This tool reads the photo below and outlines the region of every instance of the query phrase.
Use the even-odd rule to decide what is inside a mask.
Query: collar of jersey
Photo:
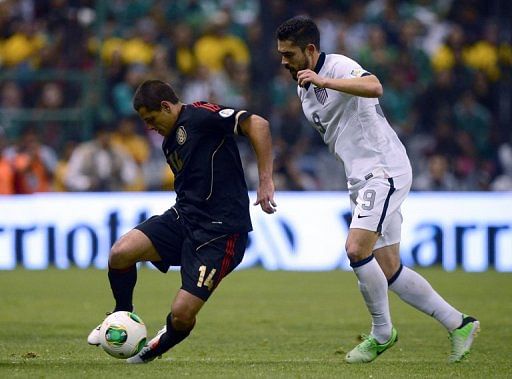
[[[165,136],[162,143],[165,144],[166,142],[169,138],[170,137],[175,135],[177,131],[177,127],[176,126],[180,123],[180,119],[184,113],[184,111],[188,105],[189,104],[183,104],[179,112],[174,125],[174,128],[171,133],[170,132],[168,136]]]
[[[318,74],[322,67],[325,62],[326,55],[323,51],[320,55],[316,65],[314,69],[314,72]],[[304,87],[307,91],[308,90],[311,83],[307,83]]]

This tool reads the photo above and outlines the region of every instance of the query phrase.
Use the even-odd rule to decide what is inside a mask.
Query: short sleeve
[[[218,111],[217,116],[218,122],[227,133],[231,133],[239,135],[243,135],[240,125],[243,121],[251,116],[251,113],[245,110],[236,109],[230,108],[223,108]]]
[[[226,107],[220,105],[207,103],[195,103],[194,106],[208,110],[206,123],[208,128],[213,131],[216,131],[227,134],[243,134],[240,127],[240,123],[252,115],[251,113],[245,110]]]
[[[333,78],[351,78],[362,77],[367,75],[371,75],[371,73],[361,67],[359,63],[354,60],[344,56],[340,55],[337,60],[333,67],[332,72]]]

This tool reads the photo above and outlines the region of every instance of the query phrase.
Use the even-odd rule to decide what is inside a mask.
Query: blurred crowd
[[[342,190],[346,188],[342,165],[329,154],[317,132],[306,124],[291,75],[281,67],[273,31],[285,19],[302,13],[312,16],[321,28],[321,51],[344,54],[357,60],[364,68],[378,76],[385,90],[381,102],[385,114],[407,148],[414,168],[413,190],[452,190],[467,191],[512,190],[512,22],[512,7],[507,1],[445,0],[308,0],[296,1],[274,0],[0,0],[0,194],[22,194],[50,191],[132,191],[173,189],[173,178],[160,150],[161,137],[145,129],[130,105],[135,88],[145,79],[156,78],[172,83],[184,103],[203,100],[252,111],[266,117],[271,123],[275,152],[275,178],[277,190]],[[257,187],[257,171],[254,156],[246,140],[238,139],[250,190]]]

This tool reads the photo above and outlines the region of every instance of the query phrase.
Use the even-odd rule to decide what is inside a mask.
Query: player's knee
[[[355,241],[347,241],[345,247],[347,254],[348,257],[351,263],[357,262],[362,260],[368,257],[371,253],[371,252],[366,251],[366,250],[363,245],[358,243]]]
[[[121,240],[115,242],[110,251],[109,258],[109,267],[121,269],[134,264],[129,257],[129,252],[127,244]]]
[[[184,307],[175,307],[172,311],[172,324],[174,329],[181,331],[188,331],[192,330],[195,325],[196,321],[196,315],[192,312]]]

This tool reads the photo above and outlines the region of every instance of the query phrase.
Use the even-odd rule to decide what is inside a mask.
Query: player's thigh
[[[177,211],[172,208],[160,215],[152,217],[140,224],[135,228],[143,233],[150,240],[153,247],[150,255],[143,256],[144,260],[151,261],[153,265],[163,272],[167,272],[170,266],[179,266],[181,263],[181,255],[184,238],[183,225]]]
[[[212,235],[204,242],[198,245],[196,241],[188,239],[184,242],[182,256],[181,274],[182,278],[182,289],[206,301],[225,276],[229,274],[242,261],[245,251],[248,237],[247,233],[233,233],[235,234]]]
[[[150,239],[142,232],[136,229],[133,229],[116,241],[111,250],[109,260],[111,267],[116,268],[121,265],[127,264],[131,265],[139,261],[158,260],[160,259]]]

